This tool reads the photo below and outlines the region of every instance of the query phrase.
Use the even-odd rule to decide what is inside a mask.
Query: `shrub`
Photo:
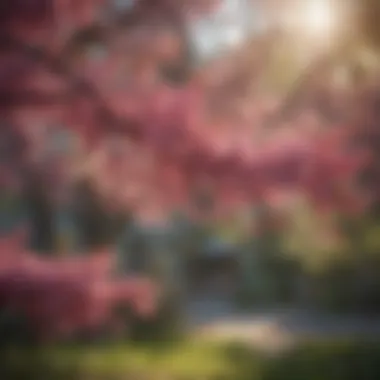
[[[115,258],[112,252],[107,250],[95,252],[85,257],[41,258],[23,250],[22,245],[18,244],[17,235],[0,240],[0,310],[25,319],[28,329],[37,340],[59,340],[63,338],[70,338],[81,332],[95,332],[104,326],[108,326],[110,330],[121,331],[124,327],[125,322],[114,311],[121,306],[128,306],[134,310],[135,316],[144,317],[154,314],[156,306],[156,289],[153,283],[144,278],[122,278],[116,279],[111,277]]]
[[[150,319],[135,318],[132,326],[131,336],[132,340],[140,342],[148,341],[149,342],[172,343],[182,340],[185,336],[186,331],[185,326],[185,320],[184,309],[179,295],[175,294],[167,294],[161,298],[155,314]]]
[[[269,380],[292,379],[306,380],[311,379],[338,380],[374,380],[380,378],[380,344],[371,342],[325,342],[315,343],[316,342],[303,345],[295,350],[284,355],[273,363],[268,361],[264,378]]]

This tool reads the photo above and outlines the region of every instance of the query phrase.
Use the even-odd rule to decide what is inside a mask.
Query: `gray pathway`
[[[265,310],[257,310],[246,312],[237,311],[228,300],[205,298],[192,301],[188,306],[188,321],[191,331],[202,336],[242,341],[267,348],[280,348],[310,338],[316,339],[339,338],[352,338],[356,339],[367,338],[380,339],[380,318],[360,316],[340,316],[324,313],[308,312],[304,310],[278,307]]]

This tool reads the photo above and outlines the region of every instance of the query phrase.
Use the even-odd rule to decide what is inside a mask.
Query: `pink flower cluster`
[[[64,257],[48,258],[39,257],[23,249],[21,233],[16,233],[0,240],[0,310],[6,310],[24,317],[38,337],[44,340],[52,340],[69,337],[83,331],[95,331],[103,327],[118,328],[123,322],[115,311],[121,307],[129,307],[139,317],[143,318],[153,315],[156,309],[157,289],[153,283],[147,279],[141,278],[124,278],[112,279],[111,272],[114,266],[114,254],[108,250],[94,252],[83,257],[68,256]]]

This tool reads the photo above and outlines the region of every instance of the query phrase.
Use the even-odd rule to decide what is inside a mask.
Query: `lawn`
[[[1,379],[60,380],[130,380],[217,380],[279,380],[283,379],[302,380],[380,380],[380,344],[365,342],[311,342],[276,356],[266,356],[240,344],[203,342],[199,341],[164,345],[140,345],[136,346],[70,347],[30,349],[14,349],[2,354],[1,370],[2,374]]]

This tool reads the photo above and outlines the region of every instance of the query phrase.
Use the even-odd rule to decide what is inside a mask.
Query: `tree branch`
[[[74,94],[80,94],[91,100],[94,104],[98,114],[98,119],[104,127],[104,131],[114,132],[126,134],[133,139],[138,141],[141,137],[141,130],[136,122],[118,118],[109,108],[106,102],[99,93],[93,84],[72,72],[62,57],[55,56],[40,48],[28,45],[22,41],[8,35],[0,35],[0,51],[10,51],[14,50],[19,51],[41,63],[51,72],[65,78],[72,88]]]

